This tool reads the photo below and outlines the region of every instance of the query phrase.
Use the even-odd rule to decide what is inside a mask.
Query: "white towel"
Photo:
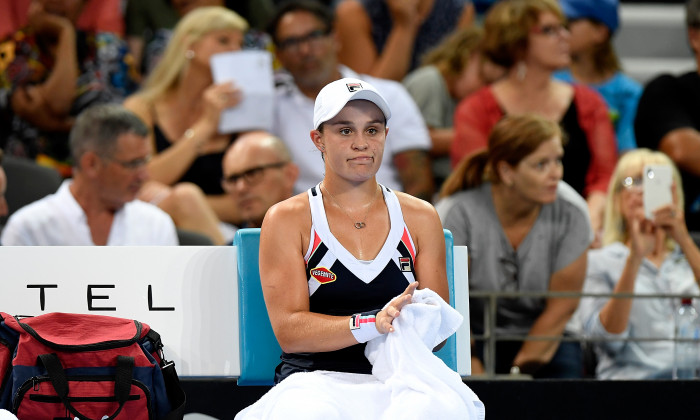
[[[445,302],[434,292],[428,289],[415,291],[412,302],[403,308],[399,317],[393,322],[394,332],[369,341],[364,354],[373,365],[372,375],[366,375],[324,371],[293,374],[273,388],[254,404],[238,413],[236,420],[261,419],[398,419],[484,419],[485,413],[484,405],[472,391],[462,382],[461,377],[432,353],[432,348],[454,333],[463,320],[462,316]]]
[[[473,391],[463,383],[460,375],[445,365],[443,361],[432,353],[432,349],[453,334],[463,322],[463,316],[449,305],[436,293],[429,289],[423,289],[414,291],[412,303],[402,308],[400,315],[393,323],[395,331],[370,341],[366,347],[365,354],[373,366],[372,374],[391,389],[391,403],[383,414],[388,418],[479,419],[484,418],[484,406]],[[416,413],[422,414],[416,417]]]
[[[0,409],[0,420],[17,420],[17,417],[15,416],[11,413],[10,412],[3,409]]]

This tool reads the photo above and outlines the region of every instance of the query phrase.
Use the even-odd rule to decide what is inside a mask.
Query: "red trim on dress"
[[[305,261],[307,264],[321,243],[321,239],[318,235],[316,231],[314,229],[314,239],[311,252],[310,252],[309,256]]]
[[[403,235],[402,236],[401,240],[405,245],[409,251],[413,260],[415,261],[415,250],[414,250],[406,227],[404,227]]]

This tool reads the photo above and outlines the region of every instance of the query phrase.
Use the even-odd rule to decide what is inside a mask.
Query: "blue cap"
[[[600,22],[607,26],[611,33],[615,32],[619,25],[619,17],[618,12],[619,0],[560,0],[560,5],[565,16],[570,20],[584,18],[589,18]]]

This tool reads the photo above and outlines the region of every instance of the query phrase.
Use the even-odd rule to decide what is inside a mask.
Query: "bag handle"
[[[39,359],[44,366],[46,368],[52,384],[59,397],[67,409],[74,415],[81,420],[91,420],[76,410],[72,405],[68,396],[69,392],[69,387],[68,380],[62,365],[58,357],[55,353],[39,355]],[[119,405],[116,411],[104,420],[113,420],[121,411],[129,396],[135,362],[134,357],[117,356],[117,363],[115,377],[115,397]]]
[[[186,400],[186,396],[180,384],[178,376],[176,371],[174,361],[167,362],[167,360],[161,368],[166,388],[166,392],[170,403],[171,403],[171,411],[162,420],[182,420],[184,416],[184,412]]]
[[[171,411],[162,418],[162,420],[182,420],[184,417],[184,412],[186,401],[186,396],[180,384],[178,376],[176,371],[174,362],[166,360],[163,351],[163,345],[159,334],[151,328],[145,336],[153,345],[159,359],[159,363],[166,388],[166,393],[171,406]]]

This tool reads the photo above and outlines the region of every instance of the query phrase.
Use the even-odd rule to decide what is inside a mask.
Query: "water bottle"
[[[697,378],[698,365],[700,361],[700,349],[698,340],[700,337],[700,322],[697,312],[693,306],[691,298],[682,298],[681,305],[675,313],[675,339],[692,339],[696,341],[675,341],[674,354],[673,379],[693,379]]]

